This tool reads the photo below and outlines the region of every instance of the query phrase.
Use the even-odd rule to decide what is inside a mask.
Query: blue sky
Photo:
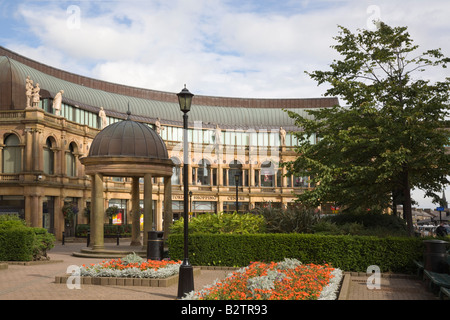
[[[270,0],[200,0],[60,1],[30,0],[0,1],[0,45],[35,60],[61,69],[99,79],[133,86],[173,92],[177,92],[186,84],[191,92],[204,95],[272,98],[302,98],[322,96],[327,87],[319,86],[306,75],[304,71],[323,70],[337,57],[331,46],[338,31],[337,25],[342,25],[352,30],[370,28],[372,19],[378,18],[393,26],[407,26],[412,37],[422,50],[441,48],[445,55],[450,56],[450,0],[372,0],[288,0],[284,1]],[[430,74],[430,78],[437,80],[449,75],[441,71]]]

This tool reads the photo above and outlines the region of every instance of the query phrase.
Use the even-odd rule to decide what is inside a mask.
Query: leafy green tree
[[[448,183],[450,157],[446,150],[450,136],[446,119],[449,114],[449,97],[450,79],[432,82],[423,78],[424,72],[432,67],[445,68],[450,59],[444,56],[439,49],[417,54],[418,45],[414,45],[406,27],[391,27],[379,21],[377,30],[360,30],[355,34],[340,25],[339,35],[334,38],[338,43],[332,47],[341,55],[341,60],[334,60],[329,71],[315,71],[307,74],[320,85],[327,83],[330,87],[324,95],[337,97],[346,102],[344,106],[308,111],[313,121],[290,111],[286,111],[304,131],[297,134],[299,140],[298,157],[295,161],[285,163],[290,174],[310,175],[317,188],[299,195],[298,200],[311,206],[330,202],[352,210],[380,211],[391,205],[395,208],[397,203],[402,203],[409,234],[413,234],[411,207],[411,188],[419,188],[438,202],[442,186]],[[315,144],[310,143],[309,138],[316,133],[318,140]]]

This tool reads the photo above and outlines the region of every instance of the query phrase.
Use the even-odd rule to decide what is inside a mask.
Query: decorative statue
[[[101,107],[99,112],[99,116],[101,120],[101,129],[104,129],[107,125],[107,119],[106,114],[103,108],[104,107]]]
[[[26,97],[27,99],[26,104],[26,108],[31,108],[31,103],[33,95],[33,80],[30,79],[30,76],[28,76],[26,80]]]
[[[220,129],[218,124],[217,123],[216,128],[214,134],[215,139],[215,143],[216,145],[220,145],[221,143],[221,129]]]
[[[40,100],[40,87],[38,82],[33,90],[32,97],[32,107],[34,108],[38,108]]]
[[[281,142],[281,146],[285,146],[286,142],[286,132],[281,126],[280,128],[280,134]]]
[[[159,134],[160,134],[161,130],[161,127],[160,118],[157,118],[157,119],[155,123],[156,133]]]
[[[60,114],[61,107],[62,101],[62,94],[65,92],[62,90],[60,90],[55,96],[53,100],[53,110],[55,111],[55,115],[59,116]]]

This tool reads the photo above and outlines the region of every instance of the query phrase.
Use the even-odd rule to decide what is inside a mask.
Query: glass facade
[[[188,138],[192,148],[190,158],[193,162],[189,164],[188,179],[194,196],[189,199],[189,208],[194,216],[208,212],[244,212],[270,201],[284,201],[281,196],[292,197],[292,189],[284,191],[280,188],[305,188],[312,187],[308,177],[284,176],[283,169],[279,167],[279,160],[284,150],[281,145],[280,133],[278,129],[243,130],[222,129],[217,140],[215,128],[204,128],[198,123],[194,123],[194,127],[188,129]],[[9,175],[17,175],[23,171],[25,166],[39,167],[25,162],[27,152],[39,152],[43,178],[40,173],[36,178],[51,183],[59,180],[61,176],[70,177],[70,182],[75,185],[83,180],[83,169],[78,158],[85,155],[89,145],[89,140],[81,140],[79,132],[69,139],[59,140],[58,134],[32,131],[27,135],[20,137],[12,132],[3,136],[2,167],[3,180],[10,179]],[[160,132],[162,139],[166,142],[169,153],[174,164],[171,182],[173,187],[172,212],[175,220],[182,216],[184,204],[182,200],[183,170],[182,153],[176,154],[177,148],[183,144],[183,128],[175,126],[163,125]],[[107,177],[108,187],[115,191],[113,198],[108,200],[107,206],[117,205],[120,211],[112,220],[113,224],[130,224],[127,214],[130,204],[124,193],[131,180],[127,178],[115,177]],[[100,125],[98,114],[81,108],[63,103],[59,115],[77,124],[99,129]],[[53,195],[44,195],[39,200],[42,204],[42,226],[51,231],[55,229],[55,218],[59,212],[57,197]],[[299,143],[294,133],[286,132],[285,146],[290,151]],[[52,99],[43,99],[39,106],[46,112],[53,114]],[[153,200],[154,220],[158,210],[160,217],[163,210],[162,197],[158,196],[159,202]],[[73,198],[64,201],[75,202],[83,209],[88,202],[88,198]],[[42,138],[39,149],[27,148],[28,139],[35,141]],[[161,193],[162,182],[153,178],[153,192]],[[224,151],[219,159],[216,147],[219,139]],[[124,120],[107,116],[107,125]],[[236,208],[235,190],[238,186],[240,208]],[[73,234],[73,224],[65,228],[66,236]],[[313,136],[309,139],[313,144],[317,138]],[[78,130],[73,124],[68,123],[73,129]],[[4,196],[0,203],[6,203]],[[22,209],[26,203],[20,202]]]

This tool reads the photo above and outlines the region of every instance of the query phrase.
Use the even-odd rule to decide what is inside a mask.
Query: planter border
[[[153,287],[168,287],[178,283],[178,275],[174,275],[166,278],[142,278],[120,277],[98,277],[80,276],[80,284],[84,285],[123,286],[130,286]],[[74,276],[66,273],[65,275],[55,276],[55,284],[66,284],[69,278]],[[194,276],[200,275],[201,271],[200,268],[194,268]]]

